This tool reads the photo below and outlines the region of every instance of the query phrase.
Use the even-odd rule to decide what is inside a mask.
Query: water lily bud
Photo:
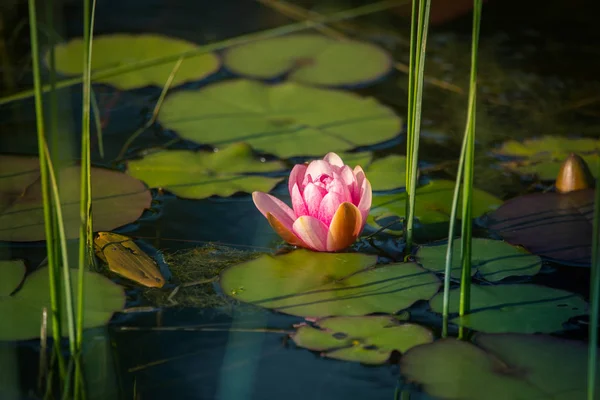
[[[274,230],[288,243],[313,250],[333,252],[345,249],[356,241],[363,229],[372,203],[372,192],[371,185],[360,166],[353,169],[343,163],[342,159],[335,153],[329,153],[321,160],[316,160],[306,164],[295,165],[291,172],[288,185],[293,208],[289,207],[280,200],[266,193],[256,192],[252,194],[254,203],[258,209],[267,219]]]
[[[594,179],[586,162],[578,154],[571,153],[565,160],[561,166],[555,183],[556,190],[561,193],[565,193],[590,188],[594,186]]]

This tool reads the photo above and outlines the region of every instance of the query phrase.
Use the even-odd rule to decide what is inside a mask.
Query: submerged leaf
[[[321,253],[304,250],[297,250],[280,256],[264,255],[254,260],[227,268],[221,274],[220,284],[224,292],[238,300],[289,314],[307,317],[348,316],[359,316],[377,312],[392,313],[407,308],[417,301],[431,298],[440,287],[440,280],[433,274],[412,263],[387,264],[373,267],[377,257],[358,253]]]
[[[297,34],[252,42],[234,47],[225,52],[224,59],[224,64],[226,68],[234,73],[251,78],[268,79],[286,75],[287,80],[308,84],[337,86],[352,85],[375,80],[379,78],[390,71],[392,67],[391,57],[382,49],[369,43],[352,40],[339,41],[322,35],[314,34]]]
[[[92,73],[99,72],[104,69],[125,66],[141,61],[173,56],[194,51],[199,48],[196,44],[179,39],[155,34],[139,34],[135,35],[121,33],[109,35],[94,36],[93,41]],[[105,83],[124,90],[128,90],[152,85],[161,87],[165,85],[177,61],[170,62],[148,67],[139,68],[134,71],[98,79],[93,79],[93,82]],[[214,53],[204,53],[184,59],[173,79],[172,86],[177,86],[190,81],[200,80],[220,69],[220,60]],[[83,52],[84,46],[82,38],[76,38],[55,47],[57,72],[67,75],[81,75],[83,71]],[[49,61],[49,53],[46,53],[46,65]]]
[[[9,296],[19,285],[22,281],[25,275],[26,271],[25,265],[22,260],[13,260],[9,261],[0,261],[0,275],[3,279],[0,279],[0,298],[4,296]]]
[[[183,198],[201,199],[215,195],[225,197],[230,196],[237,192],[245,192],[250,193],[254,191],[268,192],[284,178],[249,175],[247,173],[271,172],[285,169],[285,165],[278,161],[261,162],[255,159],[252,153],[252,149],[245,143],[237,143],[224,148],[217,152],[196,152],[184,150],[168,150],[150,154],[139,160],[132,160],[128,162],[128,173],[133,176],[145,182],[151,187],[166,189]]]
[[[389,108],[382,105],[373,98],[362,97],[340,90],[330,90],[303,86],[292,82],[270,85],[255,81],[239,79],[213,84],[198,90],[180,91],[167,96],[158,118],[163,127],[174,131],[183,138],[199,143],[217,146],[243,141],[259,151],[273,154],[283,158],[298,156],[320,156],[329,152],[344,152],[359,146],[365,146],[388,140],[399,134],[401,130],[401,119]]]
[[[45,238],[42,194],[39,176],[39,160],[35,157],[0,155],[0,240],[9,241],[39,241]],[[143,183],[121,172],[100,168],[91,168],[93,231],[109,231],[137,220],[142,214],[144,210],[150,207],[151,195]],[[80,190],[80,166],[70,166],[61,169],[58,177],[66,237],[70,239],[78,237],[80,224],[79,206]]]
[[[471,294],[470,313],[462,317],[453,318],[451,322],[479,331],[489,333],[511,332],[526,333],[549,333],[563,330],[563,323],[575,316],[586,314],[588,305],[579,295],[567,291],[531,284],[511,284],[509,285],[487,286],[471,285]],[[450,313],[458,313],[459,307],[460,289],[452,289],[450,293]],[[438,293],[430,302],[433,312],[442,313],[443,299],[443,293]]]

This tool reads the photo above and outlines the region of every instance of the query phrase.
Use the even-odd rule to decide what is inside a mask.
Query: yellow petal
[[[555,184],[556,190],[561,193],[565,193],[590,188],[594,186],[594,179],[586,162],[578,155],[571,153],[563,163],[559,171]]]
[[[339,206],[334,215],[328,232],[327,247],[328,251],[340,251],[352,245],[359,235],[362,228],[362,217],[358,208],[350,202],[344,202]]]
[[[273,229],[283,240],[292,245],[297,246],[303,247],[307,247],[292,231],[285,227],[283,223],[276,219],[274,215],[269,212],[268,211],[266,215],[268,221],[270,225]]]

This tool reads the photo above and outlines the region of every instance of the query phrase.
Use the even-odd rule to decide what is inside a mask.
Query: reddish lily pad
[[[42,195],[39,174],[39,160],[35,157],[0,155],[0,241],[39,241],[45,239]],[[91,168],[93,227],[94,231],[109,231],[137,220],[151,204],[151,194],[142,182],[123,173],[102,168]],[[76,238],[79,234],[79,226],[80,166],[70,166],[62,169],[59,174],[59,189],[67,238]]]
[[[496,210],[489,214],[489,228],[508,242],[515,245],[521,245],[533,253],[560,263],[579,266],[589,266],[591,262],[591,249],[592,225],[594,202],[594,189],[586,189],[563,194],[551,192],[529,194],[509,200]]]

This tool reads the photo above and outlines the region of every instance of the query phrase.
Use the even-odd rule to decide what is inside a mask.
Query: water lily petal
[[[361,166],[356,166],[353,171],[355,178],[356,184],[356,188],[355,186],[356,191],[352,193],[353,199],[355,199],[355,202],[353,204],[357,205],[359,203],[361,196],[361,191],[363,183],[366,178],[365,174]]]
[[[363,224],[365,223],[371,207],[372,203],[372,189],[369,180],[365,178],[362,183],[360,201],[358,205],[358,209],[359,209],[362,215],[363,219]]]
[[[339,207],[335,213],[329,229],[327,240],[327,251],[337,251],[345,249],[355,242],[361,231],[364,225],[362,215],[359,209],[354,205],[348,202],[344,202]]]
[[[296,218],[294,211],[282,201],[268,194],[261,192],[253,192],[252,195],[253,201],[255,205],[262,214],[267,218],[267,213],[271,213],[274,217],[286,227],[291,230],[293,223]]]
[[[332,165],[326,161],[322,160],[315,160],[310,162],[307,168],[305,177],[304,182],[307,182],[307,178],[309,178],[310,182],[314,182],[319,179],[320,175],[325,175],[332,176],[334,171]]]
[[[290,193],[291,193],[292,204],[296,217],[299,217],[305,215],[309,215],[308,210],[297,183],[293,187]]]
[[[340,194],[333,192],[329,192],[323,199],[320,205],[318,213],[317,218],[321,221],[326,225],[329,226],[335,214],[339,207],[345,200]]]
[[[301,216],[293,223],[293,231],[310,249],[318,251],[327,251],[327,243],[328,227],[322,222],[311,216]]]
[[[292,245],[297,246],[304,247],[308,246],[299,238],[295,235],[291,229],[289,229],[283,224],[275,217],[269,211],[267,214],[267,219],[270,225],[273,229],[283,240]]]
[[[337,154],[333,152],[328,152],[330,153],[326,154],[323,160],[331,164],[339,167],[343,167],[344,165],[343,161],[342,160]]]
[[[294,186],[294,184],[298,184],[301,194],[303,191],[304,187],[303,183],[305,175],[307,168],[307,166],[303,164],[296,164],[293,168],[290,174],[288,182],[288,187],[290,195],[292,194],[292,190]]]
[[[303,196],[305,204],[307,208],[308,214],[315,217],[318,215],[319,208],[323,197],[326,193],[323,189],[311,183],[309,183],[305,188]]]

